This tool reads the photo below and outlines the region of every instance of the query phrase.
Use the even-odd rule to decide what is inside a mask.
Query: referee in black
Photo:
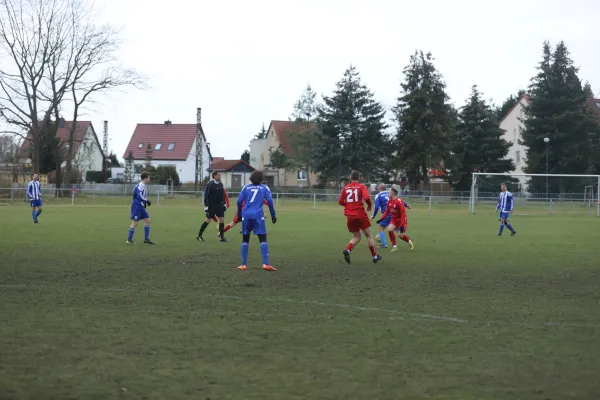
[[[206,214],[206,218],[202,225],[196,238],[199,241],[204,241],[203,234],[205,230],[214,216],[218,218],[219,223],[220,241],[222,242],[226,242],[224,235],[224,214],[226,209],[226,205],[224,187],[221,181],[221,173],[217,171],[213,171],[212,176],[213,179],[207,184],[204,194],[204,209]]]

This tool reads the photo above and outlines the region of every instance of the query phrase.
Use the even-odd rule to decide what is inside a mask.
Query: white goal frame
[[[473,214],[475,214],[476,193],[477,181],[477,176],[501,176],[520,177],[524,177],[569,178],[586,178],[591,179],[596,178],[597,182],[596,198],[598,201],[596,207],[596,216],[600,218],[600,175],[588,175],[566,174],[534,174],[512,173],[472,173],[472,182],[469,203],[469,211]],[[550,206],[552,201],[550,198],[545,200],[549,200]],[[587,186],[586,188],[586,194],[587,192]],[[590,208],[591,210],[591,203]]]

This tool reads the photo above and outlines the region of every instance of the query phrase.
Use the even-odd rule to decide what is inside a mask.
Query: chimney
[[[201,120],[202,116],[201,108],[197,108],[197,124],[201,124]]]
[[[166,125],[171,125],[172,121],[171,123],[171,120],[167,120],[163,123]]]

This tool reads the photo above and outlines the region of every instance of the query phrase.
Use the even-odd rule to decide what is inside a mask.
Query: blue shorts
[[[146,219],[150,217],[146,210],[143,206],[139,205],[135,204],[137,205],[132,205],[131,210],[131,215],[130,219],[134,221],[138,221]]]
[[[390,215],[387,217],[379,223],[379,226],[384,227],[386,227],[390,225],[392,218],[392,216]]]
[[[40,199],[36,200],[30,200],[30,203],[31,207],[42,207],[42,200]]]
[[[242,234],[247,235],[253,232],[257,235],[263,234],[267,234],[266,223],[264,219],[248,219],[242,218]]]
[[[501,212],[500,214],[500,218],[503,219],[508,219],[510,217],[510,213],[508,212]]]

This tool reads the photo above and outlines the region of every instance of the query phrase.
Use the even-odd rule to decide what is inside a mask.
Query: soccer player
[[[263,264],[262,269],[268,271],[276,271],[276,268],[272,267],[269,261],[269,252],[267,240],[267,232],[263,207],[264,201],[266,200],[270,212],[272,223],[275,224],[277,220],[271,193],[268,187],[261,183],[263,180],[263,173],[259,171],[253,171],[250,177],[251,184],[246,185],[241,191],[237,201],[238,213],[237,219],[242,221],[242,237],[241,254],[242,262],[238,269],[243,270],[247,270],[247,263],[249,247],[250,234],[253,232],[259,239]]]
[[[388,227],[389,236],[393,246],[392,251],[397,251],[397,246],[396,242],[395,231],[398,230],[399,234],[399,238],[408,243],[410,250],[414,250],[414,244],[408,235],[406,235],[407,227],[407,216],[404,201],[398,197],[398,191],[393,187],[390,191],[390,198],[388,202],[387,208],[381,219],[377,221],[379,223],[389,215],[391,215],[392,219]]]
[[[146,186],[150,181],[149,172],[141,172],[141,182],[136,185],[133,192],[133,199],[131,207],[131,214],[130,218],[132,222],[130,226],[128,238],[126,244],[134,244],[133,237],[137,226],[140,220],[144,220],[145,224],[144,229],[145,238],[144,243],[153,245],[155,244],[149,237],[151,219],[145,208],[151,206],[151,201],[147,199],[147,190]]]
[[[225,226],[224,231],[225,232],[226,232],[230,229],[236,225],[240,222],[240,218],[239,220],[238,215],[237,212],[234,218],[230,223]],[[263,204],[268,206],[268,203],[266,199],[263,202]],[[217,233],[216,237],[219,238],[220,238],[220,233]],[[242,203],[242,210],[243,208],[245,203],[246,202]]]
[[[353,236],[348,245],[343,251],[344,258],[347,263],[351,262],[350,255],[352,250],[361,241],[361,230],[367,239],[369,248],[374,264],[383,258],[376,253],[375,244],[371,232],[371,223],[366,212],[371,211],[372,205],[368,190],[365,185],[359,184],[360,175],[358,171],[352,171],[350,177],[352,181],[343,188],[338,201],[339,204],[344,207],[344,214],[347,219],[347,226],[348,230]],[[367,203],[367,211],[365,211],[364,204]]]
[[[500,211],[500,226],[498,236],[501,236],[505,227],[511,231],[511,236],[514,236],[516,234],[516,230],[512,227],[508,220],[513,211],[514,206],[514,202],[513,198],[512,193],[508,191],[506,183],[501,183],[501,192],[499,196],[499,200],[496,208],[496,212]]]
[[[213,179],[207,184],[204,194],[204,202],[206,217],[202,225],[196,238],[199,241],[204,241],[203,234],[213,217],[217,217],[219,224],[220,242],[226,242],[224,235],[224,214],[226,209],[225,192],[224,187],[221,181],[221,173],[218,171],[213,171],[212,176]]]
[[[386,185],[382,183],[378,188],[381,191],[376,195],[375,200],[374,211],[372,215],[371,220],[373,220],[377,215],[379,211],[383,214],[387,208],[387,206],[389,199],[389,193],[386,189]],[[390,215],[379,223],[379,229],[378,236],[375,238],[382,243],[381,248],[387,248],[386,229],[391,222],[392,216]],[[404,202],[405,208],[411,209],[411,207],[408,203]]]
[[[32,216],[33,222],[37,224],[39,215],[42,213],[42,192],[41,187],[39,181],[39,174],[33,174],[32,179],[29,183],[27,191],[30,201],[30,205],[32,210]]]

